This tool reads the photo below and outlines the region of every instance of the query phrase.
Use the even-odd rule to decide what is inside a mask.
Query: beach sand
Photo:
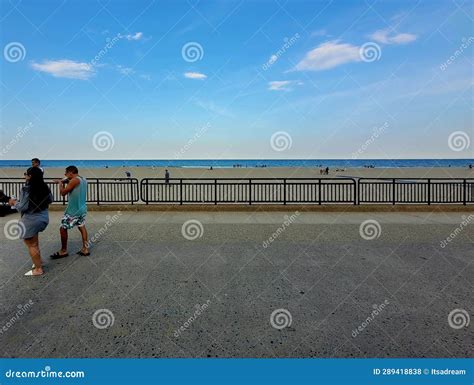
[[[360,168],[334,169],[330,169],[329,176],[321,176],[318,168],[291,168],[287,167],[261,168],[216,168],[212,170],[200,168],[177,168],[169,167],[170,178],[298,178],[340,177],[369,178],[474,178],[474,169],[463,168]],[[165,167],[120,167],[98,168],[82,168],[78,165],[80,175],[89,178],[126,178],[125,171],[130,171],[133,178],[164,178]],[[22,177],[25,170],[21,168],[0,168],[0,178]],[[45,178],[61,178],[64,173],[64,168],[45,168]]]

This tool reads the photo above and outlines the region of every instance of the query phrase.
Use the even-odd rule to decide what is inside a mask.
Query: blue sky
[[[281,0],[263,1],[51,1],[1,0],[1,41],[3,54],[1,65],[1,158],[97,159],[148,158],[166,159],[227,158],[469,158],[474,157],[473,76],[473,3],[468,1],[287,1]],[[464,144],[454,150],[451,141],[454,134]],[[280,138],[283,148],[274,142]]]

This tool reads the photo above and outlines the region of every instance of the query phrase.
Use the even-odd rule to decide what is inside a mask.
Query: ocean
[[[232,168],[238,165],[241,167],[292,167],[299,168],[303,167],[310,168],[326,167],[335,168],[363,168],[369,166],[380,168],[435,167],[457,167],[464,168],[474,164],[474,159],[396,159],[392,160],[382,159],[291,159],[237,159],[231,160],[227,159],[223,160],[182,160],[178,159],[166,160],[132,160],[125,159],[121,160],[41,160],[42,166],[50,168],[55,167],[66,167],[69,165],[88,168],[122,167],[171,167],[194,168]],[[25,168],[31,165],[31,160],[0,160],[0,168],[10,168],[14,167]]]

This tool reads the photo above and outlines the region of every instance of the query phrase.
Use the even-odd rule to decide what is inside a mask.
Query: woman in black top
[[[38,276],[43,274],[42,264],[39,246],[39,239],[38,234],[46,229],[49,222],[48,206],[52,201],[51,191],[44,181],[42,171],[38,168],[29,168],[25,174],[26,185],[22,188],[19,200],[10,199],[9,204],[17,209],[21,214],[21,218],[18,224],[19,228],[20,236],[24,241],[27,247],[33,262],[32,269],[25,274],[28,276]]]

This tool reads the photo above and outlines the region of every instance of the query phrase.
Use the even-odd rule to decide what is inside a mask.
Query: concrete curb
[[[349,205],[345,204],[333,205],[313,205],[291,204],[286,205],[276,204],[251,204],[253,205],[223,204],[218,205],[206,204],[195,204],[179,205],[171,204],[167,205],[159,204],[152,204],[148,205],[140,204],[135,205],[127,204],[104,204],[102,205],[88,205],[88,211],[116,211],[139,212],[159,211],[182,212],[198,211],[207,212],[254,212],[258,211],[265,212],[292,212],[296,211],[303,212],[474,212],[474,205],[460,205],[456,204],[452,205],[405,205],[401,204],[397,205]],[[50,211],[63,211],[66,206],[57,204],[50,205]]]

